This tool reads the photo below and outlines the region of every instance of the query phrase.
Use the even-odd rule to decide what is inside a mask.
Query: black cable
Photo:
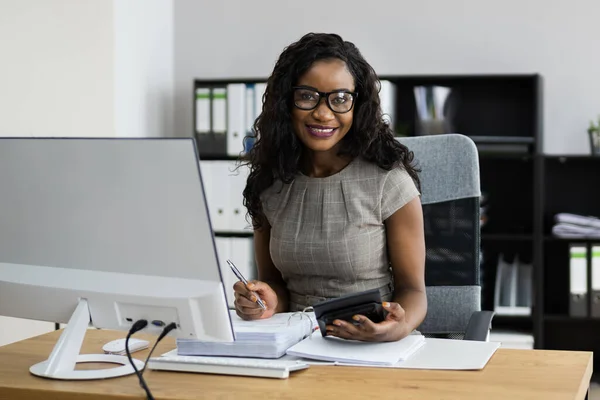
[[[129,360],[138,378],[141,387],[146,392],[147,400],[155,400],[151,393],[142,375],[135,365],[131,356],[129,348],[129,340],[132,335],[137,332],[145,328],[148,324],[147,320],[138,320],[133,324],[128,333],[126,338],[125,347],[126,353]]]
[[[149,360],[158,343],[171,331],[177,328],[177,327],[176,323],[171,323],[165,327],[162,332],[157,339],[154,345],[150,351],[147,357],[143,368],[141,372],[142,376],[143,375]]]

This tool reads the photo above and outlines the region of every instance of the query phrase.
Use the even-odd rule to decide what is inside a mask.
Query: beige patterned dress
[[[393,279],[387,252],[386,235],[384,221],[391,215],[419,194],[414,182],[405,169],[401,167],[388,171],[357,157],[341,171],[325,178],[313,178],[300,174],[289,185],[277,182],[262,194],[263,209],[271,227],[270,254],[275,265],[281,273],[290,293],[290,311],[299,311],[320,301],[355,292],[379,288],[384,300],[391,300],[393,293]]]

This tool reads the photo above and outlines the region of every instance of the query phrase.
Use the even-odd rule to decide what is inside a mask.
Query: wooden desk
[[[368,398],[387,399],[546,399],[585,399],[592,373],[592,353],[531,350],[513,350],[500,348],[483,371],[436,371],[326,366],[312,366],[306,370],[295,372],[286,380],[169,372],[146,370],[144,376],[156,399],[252,399],[256,400],[275,399],[338,399]],[[25,399],[65,400],[80,399],[98,400],[103,399],[145,399],[144,393],[135,375],[107,380],[82,382],[49,380],[33,376],[29,372],[30,366],[47,358],[61,331],[56,331],[0,348],[0,399],[20,400]],[[123,332],[88,330],[82,353],[102,353],[101,347],[106,342],[123,336]],[[156,356],[175,347],[173,339],[165,338],[157,348]],[[145,359],[147,351],[135,353],[137,359]]]

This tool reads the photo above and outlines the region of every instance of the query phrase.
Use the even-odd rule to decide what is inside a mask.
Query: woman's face
[[[307,72],[301,76],[296,86],[303,89],[295,89],[293,96],[295,105],[292,106],[292,120],[295,133],[307,148],[315,152],[326,152],[336,148],[342,139],[351,128],[353,121],[353,108],[354,96],[344,92],[355,92],[355,86],[354,79],[348,70],[345,63],[337,58],[332,60],[323,60],[315,62]],[[324,97],[313,92],[337,92]],[[318,99],[318,104],[311,110],[300,109],[298,105],[303,108],[311,108]],[[332,108],[340,112],[335,112],[328,106],[328,98]],[[351,107],[349,111],[343,112]]]

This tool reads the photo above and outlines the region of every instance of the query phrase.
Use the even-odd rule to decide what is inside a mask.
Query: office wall
[[[270,73],[277,57],[284,47],[308,31],[336,32],[357,45],[379,74],[469,74],[492,73],[541,73],[544,77],[544,152],[570,154],[589,153],[586,129],[590,120],[600,114],[600,76],[598,69],[600,54],[597,50],[597,41],[600,36],[600,2],[596,0],[565,1],[561,0],[453,0],[374,0],[367,2],[359,0],[347,0],[343,2],[308,0],[291,2],[227,0],[206,2],[179,0],[175,3],[175,115],[177,136],[189,136],[192,132],[192,78],[241,77],[263,77]]]
[[[113,0],[114,8],[114,97],[115,135],[119,137],[149,137],[172,136],[173,126],[173,0]]]
[[[113,90],[113,8],[111,2],[100,0],[77,1],[73,0],[0,0],[0,136],[106,136],[114,131]]]
[[[116,136],[121,137],[170,136],[173,128],[173,0],[0,0],[0,132],[0,136]]]

